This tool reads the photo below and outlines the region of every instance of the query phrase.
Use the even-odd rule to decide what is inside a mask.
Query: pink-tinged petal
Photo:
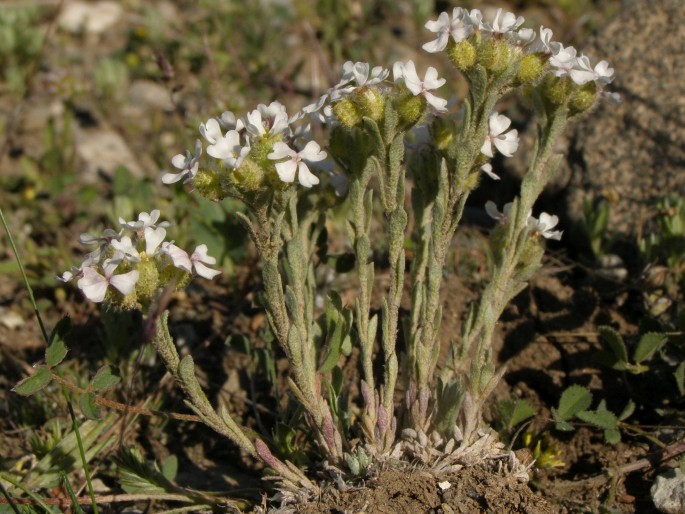
[[[220,271],[211,269],[200,262],[194,262],[194,268],[197,274],[202,277],[210,280],[212,279],[221,273]]]
[[[159,246],[166,237],[166,230],[161,227],[154,229],[150,227],[146,227],[144,233],[145,236],[146,252],[148,256],[152,256],[156,251]]]
[[[162,251],[168,255],[171,259],[174,266],[183,270],[189,273],[192,271],[192,264],[188,253],[172,243],[167,243],[162,245]]]
[[[191,256],[191,260],[194,262],[202,262],[208,264],[212,264],[212,265],[216,263],[216,258],[208,255],[208,248],[206,244],[202,244],[197,246]]]
[[[289,160],[284,162],[278,163],[275,165],[277,173],[279,177],[282,181],[287,183],[291,183],[295,180],[295,176],[297,169],[297,164],[294,160]]]
[[[310,188],[314,185],[318,185],[319,181],[318,177],[311,173],[308,167],[304,162],[300,162],[298,166],[298,180],[301,185],[305,187]]]
[[[123,274],[115,275],[110,278],[110,284],[118,290],[125,296],[130,294],[135,288],[135,286],[139,278],[139,272],[136,270],[134,270]]]
[[[98,273],[91,267],[87,267],[83,268],[83,276],[78,280],[77,284],[87,298],[95,303],[99,303],[103,301],[109,284],[106,278]]]

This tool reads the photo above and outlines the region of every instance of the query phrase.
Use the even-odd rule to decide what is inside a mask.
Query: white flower
[[[551,41],[553,34],[551,29],[540,26],[539,35],[538,39],[527,48],[530,53],[543,53],[549,55],[557,54],[563,47],[560,43]]]
[[[202,136],[212,145],[216,144],[219,139],[222,138],[222,134],[220,124],[215,118],[211,118],[205,123],[200,124],[199,129]],[[228,113],[231,115],[233,113]]]
[[[496,205],[493,201],[488,201],[485,205],[485,209],[487,214],[492,218],[499,222],[499,223],[504,224],[508,222],[511,209],[513,205],[513,202],[506,203],[503,207],[503,211],[501,212],[498,210]]]
[[[207,153],[214,158],[221,159],[228,166],[234,170],[240,166],[250,150],[249,146],[241,147],[240,134],[237,130],[230,130],[223,136],[219,136],[214,144],[207,146]]]
[[[82,277],[77,281],[78,286],[83,292],[86,297],[95,303],[99,303],[103,301],[108,287],[111,285],[118,290],[124,295],[130,294],[134,289],[139,277],[139,272],[135,270],[122,274],[114,275],[114,271],[120,262],[111,260],[105,263],[103,267],[104,276],[99,273],[92,267],[84,267],[82,271]]]
[[[518,147],[519,142],[518,133],[516,129],[510,131],[504,134],[511,124],[511,119],[494,111],[489,118],[489,133],[481,148],[481,152],[490,158],[494,156],[492,145],[501,153],[507,157],[511,157]]]
[[[119,238],[121,234],[111,229],[107,228],[104,231],[102,236],[96,236],[88,233],[84,233],[79,236],[79,241],[81,244],[88,245],[99,243],[107,245],[111,243],[112,240]]]
[[[81,277],[83,273],[80,267],[71,266],[70,271],[66,271],[60,276],[55,276],[56,279],[66,283],[72,280],[77,277]]]
[[[343,64],[343,74],[339,84],[332,88],[331,93],[340,92],[349,93],[348,88],[339,89],[354,80],[356,87],[368,86],[367,87],[381,83],[388,77],[389,71],[381,66],[377,66],[371,69],[369,64],[365,62],[356,62],[348,61]],[[354,85],[351,90],[355,89]]]
[[[567,75],[569,75],[576,65],[577,60],[576,53],[576,49],[573,47],[564,48],[560,43],[558,51],[549,59],[550,65],[557,69],[553,71],[555,76],[560,77]]]
[[[132,262],[140,262],[140,255],[129,236],[124,236],[118,241],[112,241],[111,246],[116,250],[114,258],[116,261],[125,260]],[[145,230],[152,230],[151,227],[146,227]]]
[[[472,26],[474,30],[480,30],[484,29],[484,25],[482,21],[482,12],[478,9],[472,9],[468,14],[464,11],[462,18],[464,23],[468,24]]]
[[[563,232],[561,231],[553,231],[552,229],[557,225],[559,220],[556,215],[550,215],[543,212],[538,219],[530,215],[527,220],[527,224],[530,229],[539,233],[543,238],[549,239],[560,240]]]
[[[422,48],[428,52],[433,53],[441,51],[446,48],[450,35],[456,44],[457,43],[469,37],[474,30],[473,26],[466,10],[459,7],[454,8],[451,21],[449,15],[445,12],[441,13],[437,20],[429,21],[425,24],[425,28],[437,35],[437,39],[428,43],[424,44]]]
[[[148,227],[154,228],[157,226],[165,228],[170,226],[170,222],[164,222],[157,224],[157,222],[160,216],[160,211],[157,209],[153,209],[149,214],[146,212],[141,212],[138,216],[138,220],[127,222],[121,217],[119,217],[119,222],[124,228],[138,232],[143,230]]]
[[[189,259],[196,273],[202,277],[210,280],[221,273],[220,271],[209,268],[204,264],[216,265],[216,258],[212,257],[207,254],[207,246],[203,244],[198,246],[197,247]]]
[[[233,112],[226,111],[221,114],[218,120],[219,125],[225,130],[237,130],[239,133],[244,127],[244,123],[242,119],[237,119]],[[202,130],[202,124],[201,126],[201,132]]]
[[[395,83],[402,80],[414,96],[421,95],[425,97],[429,105],[439,112],[446,112],[447,100],[436,97],[436,96],[429,92],[440,87],[446,82],[445,78],[439,80],[437,70],[431,66],[427,69],[425,77],[423,81],[418,77],[415,67],[414,62],[410,60],[406,63],[396,62],[393,67],[393,74]]]
[[[167,242],[162,245],[162,252],[167,254],[172,259],[173,265],[189,273],[194,269],[198,275],[210,280],[222,272],[207,267],[205,264],[216,265],[216,259],[207,254],[207,246],[204,244],[197,246],[193,254],[189,256],[189,254],[171,242]]]
[[[491,26],[489,23],[483,23],[482,30],[487,33],[498,34],[505,34],[514,31],[524,23],[524,18],[520,16],[518,17],[513,13],[509,12],[505,13],[500,22],[500,17],[503,11],[500,7],[496,13],[495,18]]]
[[[174,167],[182,171],[176,174],[170,173],[165,173],[162,177],[162,182],[165,184],[170,184],[175,183],[186,177],[187,177],[184,183],[191,181],[195,176],[199,167],[199,159],[202,153],[202,145],[200,140],[196,140],[194,152],[191,156],[190,151],[186,151],[186,155],[180,154],[175,155],[171,161]]]
[[[532,44],[536,37],[536,34],[534,30],[529,28],[522,28],[515,32],[510,32],[505,35],[506,39],[512,44],[520,49],[528,46]]]
[[[315,141],[309,141],[301,152],[297,152],[290,148],[287,144],[280,142],[275,143],[272,152],[268,154],[268,158],[274,160],[278,160],[288,157],[289,159],[282,162],[276,163],[276,170],[280,178],[283,182],[290,183],[294,182],[296,173],[299,183],[303,186],[309,188],[319,183],[319,179],[311,173],[307,165],[304,161],[317,162],[324,160],[327,154],[320,147]]]
[[[275,101],[268,106],[264,104],[259,104],[256,109],[247,114],[245,125],[247,131],[254,137],[262,137],[268,134],[272,135],[281,133],[285,131],[289,128],[289,121],[285,106],[279,102]]]
[[[594,80],[600,88],[601,87],[610,83],[613,79],[614,69],[610,68],[607,61],[600,61],[593,69],[587,56],[581,55],[576,60],[574,68],[569,71],[570,78],[577,84],[582,85]]]
[[[145,251],[148,256],[152,256],[156,254],[157,249],[164,240],[166,236],[166,230],[161,227],[155,228],[147,227],[144,232],[144,236],[146,247]]]
[[[614,77],[614,69],[610,67],[608,61],[602,60],[596,65],[594,69],[595,75],[595,82],[601,87],[608,84],[612,82]]]

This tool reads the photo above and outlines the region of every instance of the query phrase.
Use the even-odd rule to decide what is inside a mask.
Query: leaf
[[[557,411],[556,410],[561,420],[567,420],[571,418],[581,411],[585,411],[592,403],[592,394],[584,387],[578,385],[574,385],[569,387],[562,393]]]
[[[233,350],[246,355],[250,355],[250,343],[249,339],[245,336],[241,334],[229,334],[226,338],[224,344],[229,347]]]
[[[349,318],[345,313],[340,296],[336,292],[331,292],[326,302],[325,309],[325,324],[326,328],[325,343],[323,347],[323,357],[322,362],[319,368],[320,372],[325,373],[332,370],[339,360],[341,353],[349,354],[351,347],[351,341],[346,344],[351,326],[348,322]],[[343,348],[344,343],[346,347]]]
[[[610,444],[615,444],[619,443],[621,439],[621,435],[619,430],[613,429],[606,429],[608,430],[604,430],[604,434],[606,442]]]
[[[523,421],[535,415],[535,409],[530,401],[525,399],[521,399],[516,402],[509,422],[509,426],[513,427],[517,425]]]
[[[48,347],[47,347],[45,356],[48,367],[52,368],[60,364],[66,356],[68,350],[65,344],[64,339],[65,335],[69,332],[71,325],[70,318],[65,315],[57,324],[50,335]]]
[[[130,494],[158,494],[168,492],[176,492],[176,489],[169,479],[161,472],[155,463],[146,461],[137,448],[123,449],[122,450],[117,460],[119,475],[119,483],[124,490]]]
[[[92,380],[90,386],[95,391],[104,391],[113,387],[121,380],[118,368],[112,365],[106,365],[100,368]]]
[[[52,375],[50,369],[44,366],[39,366],[32,375],[19,382],[12,390],[13,391],[23,396],[31,396],[44,388],[52,381]]]
[[[601,326],[597,328],[602,339],[609,347],[614,354],[619,360],[620,362],[627,363],[628,361],[628,356],[625,344],[619,333],[609,326]]]
[[[639,365],[643,360],[648,359],[664,345],[668,341],[668,337],[664,334],[655,332],[650,332],[642,335],[638,343],[633,356],[634,360]]]
[[[161,467],[161,471],[164,477],[171,481],[175,479],[178,469],[178,459],[175,455],[171,454],[163,461]]]
[[[85,393],[79,400],[79,406],[84,416],[90,419],[100,419],[100,411],[95,402],[95,397],[94,393]]]
[[[685,360],[679,364],[674,373],[674,375],[678,389],[681,395],[685,395]]]
[[[605,409],[599,409],[595,411],[582,411],[577,413],[576,415],[580,420],[598,427],[608,430],[616,429],[618,426],[618,417],[612,412]]]
[[[635,403],[631,400],[628,401],[628,402],[619,416],[618,415],[619,420],[624,421],[634,413],[636,407]]]
[[[555,422],[556,423],[555,428],[561,431],[573,431],[574,429],[573,425],[562,419],[556,409],[552,407],[551,411]]]

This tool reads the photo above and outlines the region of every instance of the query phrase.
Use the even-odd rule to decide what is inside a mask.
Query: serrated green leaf
[[[557,412],[561,420],[567,420],[571,418],[579,412],[587,409],[592,404],[592,394],[584,387],[577,385],[572,385],[563,392],[560,399],[559,406],[556,412]]]
[[[95,395],[92,393],[85,393],[79,400],[79,406],[84,416],[90,419],[100,419],[100,411],[96,404],[95,399]]]
[[[19,382],[12,390],[12,391],[23,396],[31,396],[44,388],[52,381],[52,375],[50,369],[44,366],[39,366],[32,375]]]
[[[618,428],[618,419],[616,415],[610,411],[603,409],[594,411],[582,411],[577,413],[576,417],[585,422],[607,430],[612,430]]]
[[[621,435],[619,430],[615,429],[606,429],[605,431],[604,429],[604,434],[606,442],[610,444],[615,444],[619,443],[621,439]]]
[[[48,347],[47,347],[45,356],[47,365],[51,368],[56,366],[61,363],[66,356],[68,350],[64,341],[64,337],[69,331],[71,327],[70,317],[63,317],[57,324],[50,335]]]
[[[650,358],[656,352],[660,350],[669,338],[665,334],[654,332],[649,332],[641,336],[633,356],[635,362],[639,364],[643,361]]]
[[[178,459],[175,455],[171,454],[162,462],[161,468],[161,472],[166,479],[170,481],[174,480],[177,474],[178,468]]]
[[[562,431],[573,431],[574,427],[560,416],[556,409],[552,408],[551,410],[553,418],[555,422],[555,429]]]
[[[104,391],[113,387],[121,380],[118,368],[112,365],[106,365],[100,368],[92,380],[90,386],[95,391]]]
[[[609,348],[614,354],[618,360],[624,363],[628,363],[628,356],[625,344],[620,334],[611,327],[607,326],[599,326],[598,331],[602,340],[607,344]]]

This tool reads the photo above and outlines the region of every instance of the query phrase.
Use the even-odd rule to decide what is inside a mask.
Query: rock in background
[[[681,29],[685,18],[685,2],[681,0],[656,0],[652,1],[626,1],[621,11],[581,50],[595,63],[605,58],[615,70],[615,80],[606,90],[619,92],[623,100],[620,106],[603,100],[593,112],[568,127],[565,138],[559,142],[557,150],[567,156],[540,207],[561,216],[573,240],[572,228],[582,217],[584,200],[603,196],[612,202],[610,228],[625,235],[634,235],[642,224],[654,214],[654,200],[672,193],[685,195],[685,44],[685,32]],[[512,173],[520,176],[528,162],[535,128],[530,126],[516,159],[507,160],[513,168]]]

